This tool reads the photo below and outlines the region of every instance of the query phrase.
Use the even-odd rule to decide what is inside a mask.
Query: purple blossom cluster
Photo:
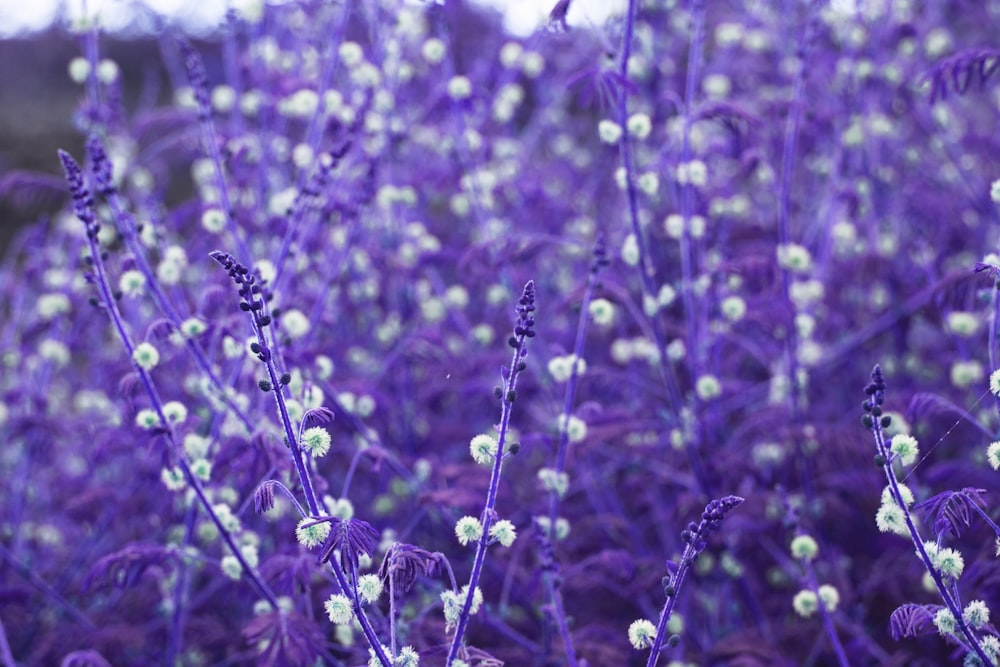
[[[0,475],[0,666],[227,665],[415,667],[997,665],[1000,639],[990,613],[1000,602],[998,479],[1000,459],[1000,65],[997,3],[883,1],[624,0],[606,26],[570,27],[570,0],[554,2],[549,23],[527,38],[505,35],[497,15],[464,3],[302,1],[233,9],[215,41],[197,45],[165,28],[160,38],[170,99],[127,103],[119,64],[103,56],[99,25],[77,26],[82,55],[67,65],[82,98],[74,119],[84,147],[51,156],[65,177],[62,209],[22,230],[0,265]],[[51,187],[51,179],[12,172],[0,178],[0,192]]]

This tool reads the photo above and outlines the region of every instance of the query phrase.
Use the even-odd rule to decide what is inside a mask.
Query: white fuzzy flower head
[[[981,381],[985,374],[982,364],[974,359],[967,361],[957,361],[952,364],[950,375],[951,382],[956,388],[965,389]]]
[[[623,241],[621,252],[621,257],[624,262],[630,266],[637,266],[640,259],[639,248],[638,243],[634,234],[628,234]]]
[[[629,117],[627,121],[627,129],[631,135],[640,140],[646,139],[649,135],[652,129],[652,124],[649,116],[644,113],[636,113]]]
[[[315,457],[321,457],[328,453],[330,449],[332,440],[330,435],[326,429],[322,427],[317,426],[306,429],[302,434],[301,447]]]
[[[450,628],[456,625],[462,609],[468,596],[469,589],[468,584],[461,589],[461,594],[458,594],[453,591],[449,590],[442,592],[440,597],[443,603],[443,610],[446,622],[446,627]],[[476,614],[482,605],[483,597],[480,587],[476,587],[472,597],[470,608],[470,615]]]
[[[180,468],[175,467],[161,469],[161,481],[170,491],[175,492],[183,490],[186,486],[186,481],[183,473]]]
[[[301,338],[309,332],[311,327],[308,317],[298,309],[291,309],[281,314],[281,324],[282,328],[288,335],[293,340]]]
[[[512,522],[508,520],[500,520],[490,526],[489,535],[504,547],[510,547],[516,539],[516,529]]]
[[[569,479],[567,472],[558,472],[554,469],[550,468],[543,468],[538,471],[537,476],[544,490],[548,492],[555,492],[560,498],[564,496],[568,489]]]
[[[152,429],[160,425],[159,415],[154,410],[146,408],[139,411],[136,415],[135,421],[137,426],[144,429]]]
[[[906,485],[901,483],[897,483],[897,487],[904,504],[907,508],[911,506],[915,499],[912,490]],[[881,496],[881,504],[892,504],[896,501],[893,500],[892,490],[890,486],[883,487],[883,490]]]
[[[406,646],[400,650],[399,654],[394,658],[393,667],[418,667],[419,663],[419,655],[415,649],[411,646]],[[454,666],[455,662],[452,663]]]
[[[124,272],[118,280],[118,287],[125,296],[132,297],[141,296],[146,290],[146,277],[140,272],[133,269]]]
[[[583,441],[586,437],[587,431],[587,423],[574,415],[561,415],[558,424],[561,433],[565,433],[569,442],[575,443]]]
[[[653,172],[644,172],[638,177],[637,182],[639,189],[649,196],[655,195],[658,190],[659,184],[659,177]]]
[[[741,320],[745,316],[747,309],[744,299],[738,296],[729,296],[724,299],[720,306],[720,310],[723,316],[729,321],[734,322]]]
[[[547,369],[556,382],[564,382],[569,380],[572,375],[574,368],[574,362],[577,375],[582,375],[586,370],[586,363],[584,359],[578,358],[573,354],[553,357],[547,364]]]
[[[331,526],[330,522],[322,522],[316,523],[314,518],[306,517],[300,520],[296,528],[296,540],[305,547],[310,549],[323,544],[331,531]]]
[[[807,618],[813,615],[818,609],[818,597],[814,591],[802,589],[794,597],[792,602],[793,608],[800,616]]]
[[[160,357],[157,349],[151,344],[146,341],[137,345],[134,350],[132,356],[133,361],[142,369],[146,371],[150,371],[158,364]]]
[[[697,379],[695,388],[698,396],[702,400],[711,400],[717,398],[721,395],[721,385],[719,381],[715,376],[709,375],[703,375]]]
[[[375,603],[381,595],[383,590],[383,583],[379,576],[375,574],[365,574],[358,579],[358,592],[362,600],[369,604]]]
[[[237,558],[232,555],[228,555],[221,558],[220,567],[223,573],[229,578],[235,581],[240,579],[242,572],[242,567]]]
[[[433,65],[436,65],[443,61],[447,50],[445,43],[441,40],[437,38],[430,38],[424,42],[421,49],[421,53],[426,62]]]
[[[808,535],[798,535],[791,541],[790,550],[793,557],[800,560],[809,561],[815,559],[818,553],[818,545],[815,539]]]
[[[602,298],[592,300],[589,306],[589,312],[591,317],[595,323],[601,326],[609,326],[614,322],[615,316],[615,307],[613,303]]]
[[[342,594],[333,594],[325,601],[324,606],[326,612],[331,622],[338,625],[345,625],[351,622],[354,616],[353,605],[352,601],[346,596]]]
[[[960,552],[954,549],[948,548],[939,550],[936,556],[933,560],[935,565],[943,577],[954,579],[958,579],[961,575],[964,569],[964,559]]]
[[[989,380],[989,388],[991,393],[996,397],[1000,397],[1000,368],[991,373]]]
[[[1000,441],[994,441],[987,448],[987,454],[986,452],[987,461],[994,470],[1000,470]]]
[[[183,336],[187,338],[192,338],[201,335],[207,330],[207,326],[204,321],[196,317],[191,317],[180,323],[179,328]]]
[[[990,610],[984,601],[976,599],[968,603],[962,613],[963,620],[969,625],[975,628],[981,628],[989,623],[990,615]]]
[[[493,463],[498,450],[498,443],[495,437],[485,434],[480,434],[473,437],[470,442],[470,453],[475,462],[481,465],[489,465]]]
[[[656,627],[651,621],[644,619],[640,619],[632,622],[628,629],[628,638],[630,643],[635,649],[639,650],[651,647],[656,635]]]
[[[779,265],[795,273],[808,273],[812,265],[812,258],[810,252],[804,247],[800,245],[791,243],[783,245],[777,247],[777,257]]]
[[[201,224],[204,229],[211,233],[220,233],[225,229],[226,221],[226,217],[221,209],[214,207],[210,207],[203,212],[201,218]]]
[[[996,179],[998,180],[993,181],[991,185],[990,195],[993,202],[1000,204],[1000,179]]]
[[[451,78],[447,85],[448,95],[454,100],[458,101],[468,99],[472,94],[472,85],[469,79],[464,76],[459,75]]]
[[[76,57],[70,61],[68,68],[68,72],[71,79],[74,83],[81,84],[86,81],[90,73],[90,64],[88,60],[82,57]]]
[[[607,144],[616,144],[622,136],[622,127],[612,120],[604,119],[598,123],[598,134],[601,141]]]
[[[338,47],[338,54],[341,60],[349,69],[357,66],[364,60],[364,53],[361,45],[356,42],[350,41],[345,41]]]
[[[817,591],[820,600],[827,611],[835,611],[839,604],[840,599],[839,592],[833,585],[825,584],[818,587]]]
[[[169,401],[163,405],[163,413],[167,420],[172,425],[182,424],[187,418],[188,412],[185,405],[177,401]]]
[[[876,514],[876,526],[880,532],[894,533],[903,536],[908,536],[909,533],[905,518],[904,510],[894,503],[889,504],[882,504]]]
[[[961,311],[953,311],[946,316],[946,325],[949,331],[961,337],[970,337],[974,336],[978,333],[980,326],[980,320],[976,313]]]
[[[906,466],[913,465],[919,453],[919,448],[917,440],[910,435],[900,434],[893,437],[891,441],[890,450],[898,459],[902,465]]]
[[[957,626],[956,620],[951,612],[947,608],[942,608],[934,615],[934,625],[942,636],[946,636],[954,634]]]
[[[476,542],[483,536],[483,527],[480,521],[474,517],[470,516],[465,516],[458,520],[455,527],[455,533],[458,540],[464,547],[472,542]]]
[[[45,320],[51,320],[70,311],[71,305],[69,298],[64,294],[60,293],[42,294],[37,300],[35,306],[40,317]]]

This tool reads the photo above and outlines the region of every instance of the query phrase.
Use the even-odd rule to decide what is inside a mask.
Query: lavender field
[[[0,266],[0,666],[611,667],[982,666],[1000,664],[1000,635],[990,616],[1000,601],[1000,2],[948,0],[625,0],[607,25],[568,24],[569,0],[552,1],[551,19],[528,37],[505,35],[499,15],[464,2],[305,0],[235,9],[211,40],[194,42],[164,22],[152,74],[130,89],[96,21],[68,25],[80,47],[59,86],[78,95],[76,143],[41,157],[48,171],[12,167],[0,173],[4,211],[52,201],[52,212],[2,222],[21,225]]]

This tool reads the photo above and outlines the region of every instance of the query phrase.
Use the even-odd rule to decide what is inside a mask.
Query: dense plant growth
[[[102,57],[99,25],[76,25],[82,55],[67,66],[82,95],[76,118],[84,149],[51,156],[65,177],[66,206],[22,232],[2,264],[0,338],[0,665],[570,665],[997,665],[1000,637],[990,618],[1000,599],[998,502],[1000,375],[1000,95],[995,3],[622,0],[621,13],[604,26],[568,26],[569,1],[554,3],[550,22],[525,39],[505,35],[496,16],[460,3],[309,1],[232,12],[214,43],[195,45],[164,27],[161,40],[170,101],[125,105],[118,63]],[[53,188],[50,178],[11,171],[0,179],[0,193]]]

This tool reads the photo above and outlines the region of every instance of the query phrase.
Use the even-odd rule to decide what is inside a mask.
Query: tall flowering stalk
[[[738,496],[726,496],[708,503],[698,523],[692,522],[680,534],[685,546],[679,562],[667,561],[668,576],[664,578],[664,591],[667,599],[660,613],[658,622],[654,629],[652,623],[641,619],[633,622],[628,631],[630,641],[635,648],[649,647],[650,653],[646,667],[655,667],[665,643],[675,647],[680,638],[676,635],[667,636],[667,627],[674,610],[682,586],[689,571],[698,555],[705,549],[709,536],[720,528],[722,522],[728,513],[743,503],[744,499]]]
[[[167,416],[164,403],[160,397],[149,371],[136,358],[136,346],[124,323],[110,284],[98,240],[100,225],[94,212],[94,201],[85,180],[83,172],[77,162],[66,151],[60,151],[59,155],[73,199],[75,215],[85,226],[89,255],[88,263],[94,268],[90,278],[98,290],[100,306],[107,312],[116,333],[130,359],[155,412],[171,454],[175,458],[186,482],[194,491],[202,507],[214,524],[235,558],[254,586],[274,610],[278,608],[278,600],[247,560],[209,501],[198,477],[192,470],[186,454],[176,441],[172,422]]]
[[[955,583],[962,572],[964,564],[960,556],[940,547],[940,543],[924,542],[916,527],[909,508],[913,500],[912,493],[897,479],[893,464],[912,465],[917,457],[917,443],[911,436],[896,436],[887,441],[884,431],[891,423],[891,417],[884,414],[886,387],[884,372],[877,364],[873,369],[870,382],[865,389],[863,425],[872,432],[877,451],[875,462],[882,470],[888,484],[887,494],[876,518],[880,529],[909,537],[926,571],[930,575],[950,617],[935,619],[942,634],[948,633],[986,665],[995,664],[983,647],[982,637],[975,633],[969,622],[969,616],[964,613]]]
[[[502,382],[498,394],[501,401],[501,414],[486,501],[477,527],[464,519],[458,523],[474,527],[479,534],[476,543],[476,551],[468,585],[464,589],[464,599],[455,624],[455,628],[445,666],[450,667],[458,657],[473,608],[479,606],[475,599],[487,549],[495,540],[508,545],[513,541],[513,531],[508,522],[498,520],[495,508],[497,500],[502,464],[508,452],[506,446],[513,405],[517,397],[517,383],[521,372],[526,369],[527,339],[535,337],[535,286],[533,281],[527,281],[515,307],[517,315],[513,333],[507,340],[513,351],[510,365],[502,371]]]
[[[251,350],[265,367],[268,379],[258,382],[259,388],[273,395],[284,432],[285,443],[289,450],[306,502],[308,517],[315,521],[299,525],[304,530],[317,525],[336,524],[326,533],[321,562],[328,562],[341,590],[350,598],[353,611],[374,654],[384,667],[392,667],[392,660],[387,656],[361,603],[357,570],[360,554],[371,555],[374,546],[371,527],[363,522],[333,520],[322,511],[309,471],[301,432],[297,434],[292,424],[284,392],[291,381],[291,374],[278,372],[274,345],[267,333],[273,321],[268,308],[271,293],[249,268],[239,263],[233,256],[221,251],[213,251],[210,256],[223,267],[238,288],[240,309],[249,315],[256,342],[251,344]],[[335,548],[341,551],[340,564],[330,560]],[[338,619],[338,612],[330,611],[331,620]]]

